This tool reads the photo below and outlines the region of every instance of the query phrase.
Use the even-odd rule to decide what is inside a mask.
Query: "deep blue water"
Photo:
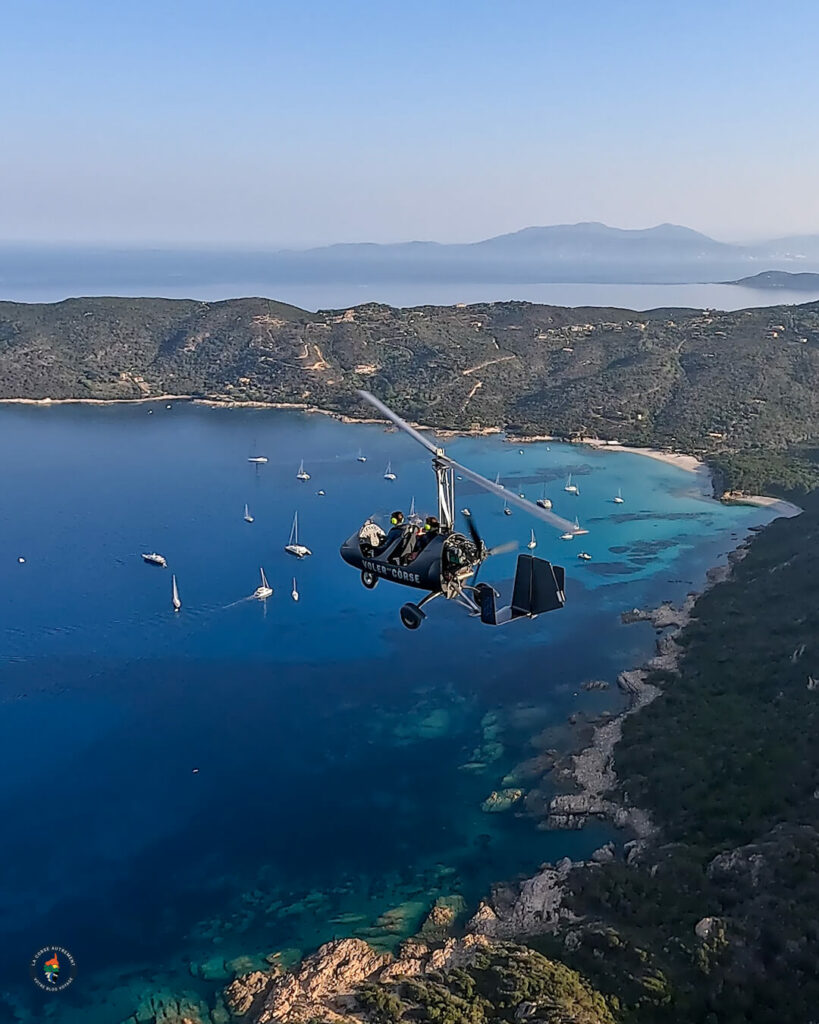
[[[209,998],[218,986],[192,977],[189,965],[288,948],[304,950],[337,934],[360,933],[384,945],[413,930],[436,895],[460,892],[473,905],[495,880],[533,871],[543,860],[586,855],[609,835],[602,826],[575,833],[539,832],[529,818],[482,813],[480,803],[516,763],[541,746],[567,746],[569,714],[619,706],[617,692],[580,692],[584,678],[609,678],[646,657],[654,643],[651,628],[619,624],[622,609],[685,595],[767,511],[724,507],[706,498],[704,479],[643,457],[554,444],[510,445],[498,437],[447,441],[454,457],[534,498],[546,481],[557,510],[589,527],[589,535],[568,543],[519,511],[507,519],[498,500],[460,483],[457,505],[469,504],[490,544],[538,533],[538,553],[567,565],[569,605],[560,612],[493,631],[438,601],[418,634],[404,631],[396,614],[407,593],[385,582],[369,593],[338,556],[338,545],[369,515],[416,503],[423,513],[433,496],[427,454],[406,437],[373,425],[343,425],[325,416],[175,404],[0,409],[0,811],[3,821],[0,986],[15,1019],[111,1024],[132,1012],[140,996],[156,988],[189,989]],[[26,974],[30,956],[50,942],[69,947],[78,963],[78,978],[67,992],[41,1000]],[[313,557],[299,563],[283,552],[295,509]],[[484,575],[508,587],[514,554],[487,562]],[[401,904],[404,918],[398,931],[370,930],[380,914]],[[245,599],[257,585],[260,564],[276,590],[267,604]],[[169,559],[168,571],[144,565],[139,552],[157,549]],[[172,614],[170,571],[177,574],[184,609]],[[570,470],[582,492],[577,499],[561,489]],[[301,458],[313,478],[305,485],[294,478]],[[392,485],[382,478],[388,458],[399,477]],[[255,451],[271,461],[258,469],[246,461]],[[256,518],[251,526],[241,519],[246,500]],[[460,767],[477,759],[487,764],[481,773]],[[576,561],[581,547],[594,555],[591,564]],[[302,600],[289,599],[294,573]],[[610,502],[620,486],[627,503]]]

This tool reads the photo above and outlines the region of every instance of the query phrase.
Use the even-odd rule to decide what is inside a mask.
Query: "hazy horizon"
[[[336,238],[314,243],[259,241],[236,239],[215,240],[211,239],[195,239],[135,240],[104,238],[80,240],[66,239],[36,239],[0,237],[0,247],[18,248],[141,251],[253,252],[301,251],[307,249],[338,245],[373,244],[389,245],[433,243],[442,245],[475,243],[524,231],[602,223],[586,219],[574,222],[558,222],[550,224],[525,224],[494,235],[477,234],[472,237],[454,238],[430,237],[411,237],[388,239],[380,241],[370,237],[350,238]],[[796,232],[776,231],[765,235],[753,234],[742,237],[723,237],[687,224],[677,224],[666,221],[649,224],[603,224],[608,228],[627,231],[644,231],[666,226],[688,228],[721,243],[741,245],[752,245],[787,237],[815,238],[819,232],[804,231]]]
[[[359,241],[475,241],[531,226],[594,221],[633,229],[671,221],[731,242],[819,232],[819,207],[814,184],[819,142],[803,114],[819,101],[813,42],[819,33],[819,8],[790,0],[773,9],[759,0],[665,8],[640,0],[623,5],[587,0],[567,8],[524,1],[498,5],[422,0],[410,7],[391,0],[343,5],[317,0],[298,5],[250,0],[239,8],[181,0],[171,8],[154,0],[129,7],[82,0],[68,6],[49,0],[11,0],[4,10],[5,53],[0,80],[16,103],[4,114],[4,160],[0,166],[0,234],[8,242],[277,249]]]

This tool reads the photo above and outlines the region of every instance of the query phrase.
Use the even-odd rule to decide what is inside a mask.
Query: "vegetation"
[[[0,303],[0,395],[13,398],[135,398],[170,393],[237,401],[299,402],[353,415],[367,414],[354,389],[368,386],[410,419],[447,427],[504,426],[519,433],[599,437],[697,451],[712,459],[725,488],[798,494],[806,512],[795,520],[778,520],[759,535],[729,581],[706,594],[681,638],[684,648],[679,675],[661,677],[663,696],[625,722],[615,761],[624,793],[653,812],[663,841],[628,858],[572,872],[572,901],[579,918],[566,933],[520,945],[496,945],[476,965],[443,975],[364,989],[361,999],[373,1020],[466,1024],[526,1020],[571,1024],[776,1024],[815,1021],[819,996],[819,683],[819,481],[815,445],[819,440],[819,304],[724,313],[566,309],[515,303],[403,310],[374,305],[314,314],[260,298],[218,303],[140,299],[80,299],[49,306]]]
[[[499,425],[529,435],[550,432],[570,439],[590,435],[632,443],[674,447],[720,460],[726,487],[755,488],[763,475],[777,480],[789,474],[787,450],[794,444],[819,440],[819,303],[724,313],[677,309],[637,313],[619,309],[549,307],[518,302],[400,309],[371,304],[346,311],[311,313],[263,298],[210,303],[182,300],[95,298],[44,305],[0,303],[0,397],[128,399],[171,393],[221,400],[302,403],[352,415],[368,415],[354,389],[372,389],[408,417],[437,426],[464,429]]]
[[[706,594],[696,605],[696,617],[683,634],[684,649],[680,675],[663,679],[663,696],[626,722],[615,760],[624,792],[651,811],[662,829],[663,843],[642,853],[633,864],[617,863],[573,873],[574,901],[588,922],[568,959],[618,1002],[623,1021],[700,1024],[772,1024],[814,1021],[819,999],[819,757],[814,739],[819,722],[819,581],[816,553],[819,548],[819,491],[807,496],[802,517],[774,522],[754,542],[729,581]],[[649,980],[663,977],[657,988]]]
[[[550,1024],[614,1024],[614,1020],[603,997],[589,986],[578,973],[532,949],[512,944],[496,944],[473,965],[388,985],[368,985],[358,997],[373,1021],[383,1024],[404,1021],[428,1022],[432,1024],[491,1024],[529,1020]]]

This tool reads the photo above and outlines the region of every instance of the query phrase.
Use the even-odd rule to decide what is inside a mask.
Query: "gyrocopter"
[[[408,602],[399,609],[402,623],[409,629],[417,629],[425,617],[424,606],[439,596],[454,601],[485,624],[498,625],[523,617],[532,618],[565,605],[565,569],[527,553],[518,556],[510,605],[498,608],[499,593],[489,584],[476,581],[483,562],[491,556],[515,549],[516,543],[488,549],[480,535],[472,515],[465,515],[468,535],[454,530],[454,474],[458,474],[564,532],[574,533],[577,526],[458,463],[367,391],[357,393],[390,421],[431,452],[437,487],[437,517],[429,516],[419,529],[418,518],[411,516],[406,523],[395,517],[389,534],[370,519],[340,547],[342,560],[359,570],[363,586],[372,590],[381,579],[426,592],[419,602]]]

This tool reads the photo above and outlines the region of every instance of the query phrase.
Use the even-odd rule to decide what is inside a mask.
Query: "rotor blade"
[[[486,557],[510,553],[517,550],[520,545],[518,541],[513,540],[491,548],[486,552]]]
[[[437,455],[439,448],[419,432],[372,394],[364,390],[358,390],[357,394],[372,406],[386,418],[421,444],[431,452]]]
[[[440,457],[441,461],[456,469],[466,478],[477,484],[486,490],[504,499],[510,504],[516,505],[536,517],[565,532],[574,532],[576,528],[573,523],[541,507],[498,484],[493,482],[444,455]]]

